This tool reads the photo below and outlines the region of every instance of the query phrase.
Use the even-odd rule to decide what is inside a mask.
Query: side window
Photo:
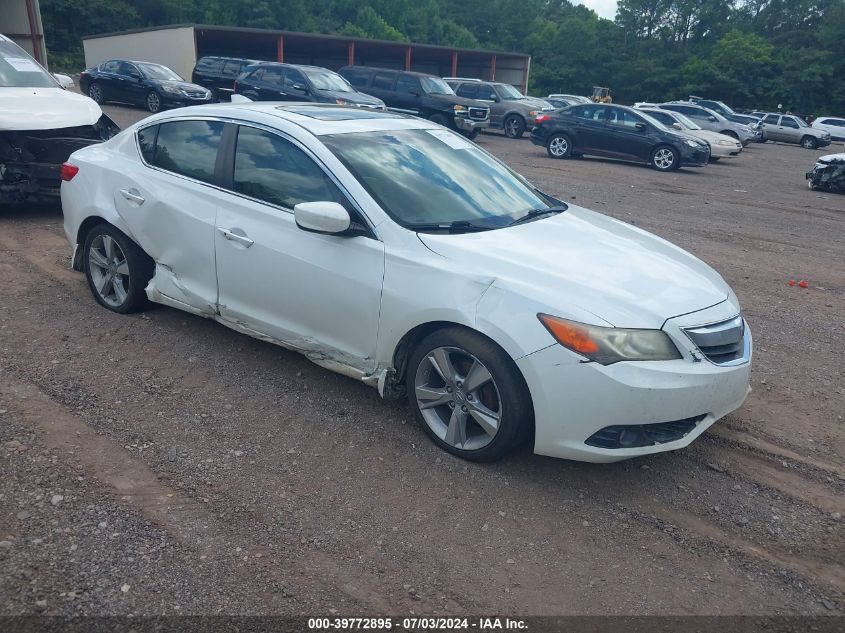
[[[300,202],[333,201],[341,203],[348,207],[348,203],[339,189],[315,162],[304,152],[288,140],[269,132],[241,125],[238,130],[234,166],[234,191],[276,205],[291,209]]]
[[[264,75],[265,71],[265,67],[259,67],[251,72],[247,77],[249,80],[256,81],[261,81]]]
[[[270,84],[274,86],[282,86],[284,79],[284,69],[276,67],[266,67],[263,75],[260,80],[264,83]]]
[[[152,165],[156,139],[159,125],[149,126],[138,131],[137,136],[138,142],[142,156],[145,162]]]
[[[419,81],[417,78],[409,75],[400,75],[397,79],[395,89],[396,92],[402,94],[406,94],[414,92],[419,94],[421,91]]]
[[[342,75],[353,87],[360,88],[366,87],[369,74],[367,71],[359,71],[351,69],[347,69]]]
[[[121,62],[119,66],[118,74],[125,76],[131,76],[133,72],[140,74],[140,71],[132,64],[125,62]]]
[[[769,114],[771,115],[768,115],[763,119],[764,123],[776,125],[778,122],[779,116],[774,114]]]
[[[457,95],[466,98],[475,99],[478,92],[478,85],[470,83],[463,84],[455,91]]]
[[[237,61],[226,61],[221,70],[221,74],[226,77],[236,77],[240,72],[242,67],[242,63]]]
[[[605,118],[605,113],[607,108],[600,106],[584,106],[581,117],[586,119],[595,121],[604,122]]]
[[[307,86],[307,83],[302,73],[295,69],[291,68],[286,68],[285,71],[284,88],[292,88],[296,85],[303,86]]]
[[[162,123],[159,127],[152,163],[157,167],[206,182],[213,182],[216,159],[224,124],[218,121],[180,121],[169,123]]]
[[[108,61],[101,65],[100,69],[104,72],[113,73],[119,73],[120,61],[110,60],[112,61]]]
[[[389,72],[377,72],[373,78],[372,87],[378,89],[390,90],[393,86],[393,81],[396,74]]]
[[[646,122],[636,115],[625,110],[614,108],[608,108],[607,121],[610,123],[628,128],[634,128],[637,123],[642,123]]]
[[[224,62],[220,59],[206,58],[202,58],[199,62],[197,66],[197,70],[208,73],[215,73],[220,72]]]
[[[783,116],[781,125],[785,127],[793,128],[794,129],[798,129],[799,127],[798,123],[791,117]]]
[[[478,88],[478,92],[477,99],[482,100],[493,101],[496,94],[494,90],[491,86],[485,85],[480,85]]]

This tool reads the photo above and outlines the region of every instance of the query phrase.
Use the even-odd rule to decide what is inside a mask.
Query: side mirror
[[[409,89],[407,92],[412,95],[418,97],[420,96],[420,91],[415,89]]]
[[[58,81],[62,88],[69,89],[74,87],[74,83],[71,77],[67,75],[58,73],[53,73],[54,78]]]
[[[304,85],[300,83],[295,83],[297,84],[293,84],[292,88],[299,91],[304,93],[308,93],[309,92],[308,88]]]
[[[499,96],[494,94],[494,95],[491,96],[490,101],[495,102],[500,102],[500,100]]]
[[[718,120],[714,115],[713,117],[712,115],[708,117],[708,120],[711,122],[715,122]]]
[[[328,201],[317,201],[301,203],[294,206],[294,215],[297,226],[303,230],[311,232],[332,235],[346,234],[352,227],[352,220],[348,211],[339,203]]]
[[[635,125],[635,129],[642,132],[646,130],[647,129],[647,125],[646,124],[641,122],[637,122]]]
[[[682,130],[683,129],[679,122],[675,122],[670,126],[674,129],[678,130]]]

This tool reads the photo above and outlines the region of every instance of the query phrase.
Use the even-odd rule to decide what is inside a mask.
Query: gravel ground
[[[214,614],[677,614],[842,614],[845,609],[843,514],[845,510],[845,386],[841,362],[845,349],[845,197],[809,191],[802,175],[823,152],[776,144],[753,145],[735,160],[664,175],[639,166],[592,159],[553,161],[531,143],[485,133],[477,141],[551,194],[650,230],[688,249],[720,271],[740,297],[756,340],[753,390],[746,404],[685,450],[612,465],[590,465],[543,458],[524,450],[494,465],[464,463],[434,448],[415,425],[404,403],[382,402],[374,390],[311,364],[300,355],[242,336],[210,321],[165,308],[125,317],[96,306],[81,275],[69,270],[69,251],[57,208],[30,207],[0,212],[0,614],[103,615]],[[122,126],[144,116],[137,109],[106,107]],[[808,289],[787,286],[789,279],[809,281]]]

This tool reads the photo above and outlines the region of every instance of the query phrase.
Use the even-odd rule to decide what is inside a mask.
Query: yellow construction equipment
[[[611,90],[606,87],[594,86],[592,95],[591,100],[596,103],[612,103]]]

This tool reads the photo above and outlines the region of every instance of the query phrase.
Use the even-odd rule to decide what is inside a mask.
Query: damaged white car
[[[56,79],[10,39],[0,34],[0,204],[18,203],[35,199],[58,199],[60,183],[60,166],[74,150],[111,138],[119,129],[90,98],[65,90]]]
[[[748,393],[752,338],[734,293],[717,273],[690,254],[639,229],[545,195],[479,147],[435,123],[398,114],[319,104],[241,103],[193,107],[151,116],[106,142],[77,151],[63,168],[62,201],[75,270],[84,270],[93,296],[102,306],[122,314],[140,309],[150,300],[213,319],[239,331],[304,353],[312,361],[378,388],[383,397],[407,397],[422,428],[441,448],[468,459],[492,461],[527,440],[539,454],[601,462],[685,447],[719,418],[739,407]]]

